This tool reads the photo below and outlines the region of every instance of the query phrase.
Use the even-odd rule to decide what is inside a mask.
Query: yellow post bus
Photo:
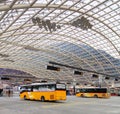
[[[105,88],[80,88],[76,90],[76,96],[79,97],[88,97],[101,98],[110,98],[110,93],[109,89]]]
[[[62,100],[66,100],[66,85],[62,83],[35,83],[27,85],[22,85],[20,88],[20,97],[21,99],[25,99],[26,101],[26,99],[33,100],[41,100],[42,102],[47,101],[51,101]]]

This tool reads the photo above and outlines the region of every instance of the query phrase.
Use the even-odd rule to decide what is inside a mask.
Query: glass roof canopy
[[[24,71],[30,73],[39,78],[55,79],[64,80],[71,80],[75,79],[78,81],[85,81],[92,82],[91,73],[84,72],[83,76],[75,76],[73,73],[73,69],[62,67],[60,72],[46,70],[46,67],[49,63],[49,61],[52,61],[64,64],[94,71],[111,75],[116,77],[120,76],[120,0],[50,0],[0,0],[0,68],[11,68]],[[33,23],[32,19],[38,17],[43,20],[49,20],[53,23],[59,24],[60,28],[55,31],[46,31],[44,27],[43,28]],[[91,29],[85,30],[78,27],[72,26],[71,23],[77,19],[81,18],[83,16],[90,21],[89,22],[93,25]]]

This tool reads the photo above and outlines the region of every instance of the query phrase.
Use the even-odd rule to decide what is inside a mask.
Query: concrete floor
[[[106,99],[88,98],[81,98],[73,96],[68,96],[66,101],[52,102],[48,102],[32,101],[26,100],[26,101],[18,99],[20,98],[18,97],[0,97],[0,114],[120,114],[120,97],[114,97],[116,96],[109,98],[111,99]]]

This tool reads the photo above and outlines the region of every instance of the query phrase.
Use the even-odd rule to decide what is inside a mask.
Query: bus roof
[[[52,84],[56,84],[56,82],[47,82],[43,83],[33,83],[29,85],[45,85]]]
[[[109,89],[106,87],[101,87],[103,88],[97,87],[84,87],[80,88],[76,88],[79,89]]]
[[[35,83],[24,85],[20,85],[23,86],[28,86],[41,85],[45,85],[54,84],[58,84],[55,82],[46,82],[44,83]],[[64,83],[59,83],[62,84]]]

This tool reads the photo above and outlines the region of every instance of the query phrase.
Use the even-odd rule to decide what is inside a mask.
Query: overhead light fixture
[[[39,51],[39,49],[29,46],[25,46],[24,49],[32,51]]]
[[[47,65],[47,70],[49,70],[60,71],[60,68],[58,67]]]
[[[56,31],[56,23],[53,22],[51,25],[51,28],[54,30],[52,31]]]
[[[71,84],[71,82],[67,82],[67,84]]]
[[[83,75],[83,72],[78,71],[74,71],[74,75]]]
[[[49,81],[45,80],[41,80],[40,82],[43,83],[47,83]]]
[[[46,24],[50,32],[52,32],[51,29],[51,24],[50,20],[47,19],[46,22]]]
[[[0,77],[1,80],[10,80],[10,78],[8,77],[2,77],[4,76]]]
[[[9,55],[0,53],[0,56],[3,57],[9,57]]]
[[[37,24],[37,22],[35,18],[32,18],[32,20],[33,24]]]
[[[3,61],[14,62],[16,61],[9,59],[3,59]]]
[[[109,77],[105,77],[106,80],[109,80],[111,78]]]
[[[24,80],[24,81],[28,81],[32,82],[32,80],[27,78],[25,79]]]
[[[3,3],[7,1],[8,0],[0,0],[0,3]]]
[[[93,74],[92,77],[94,78],[98,78],[99,76],[95,74]]]
[[[11,78],[24,78],[25,80],[25,78],[29,79],[27,78],[31,79],[35,79],[37,77],[31,76],[24,76],[20,75],[22,76],[16,75],[11,75],[3,74],[2,76],[8,77]]]
[[[36,17],[36,21],[37,23],[41,23],[41,19],[38,17]]]
[[[61,29],[61,26],[59,25],[56,26],[58,27],[56,28]]]
[[[43,20],[42,19],[42,24],[44,27],[47,32],[48,30],[48,29],[45,21]]]
[[[75,26],[76,27],[81,28],[83,30],[93,29],[92,28],[93,25],[88,21],[90,20],[86,19],[83,15],[81,18],[76,20],[71,23],[71,25]]]
[[[118,78],[115,78],[115,81],[118,81]]]
[[[81,85],[78,83],[76,83],[76,85]]]
[[[35,17],[31,19],[33,20],[32,21],[34,25],[38,25],[40,29],[41,28],[44,27],[44,28],[47,32],[49,29],[50,32],[55,31],[58,29],[61,29],[61,26],[56,24],[55,22],[52,22],[48,19],[44,20],[39,18],[40,17]]]

